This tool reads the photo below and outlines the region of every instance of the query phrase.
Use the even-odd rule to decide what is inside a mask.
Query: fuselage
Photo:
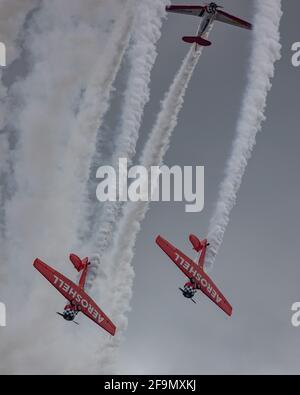
[[[199,17],[202,17],[202,20],[198,30],[197,35],[201,37],[201,36],[205,35],[208,31],[215,18],[217,11],[218,6],[214,3],[209,3],[211,4],[206,5],[204,9],[199,15]]]
[[[79,281],[79,285],[80,289],[84,290],[87,277],[88,268],[90,264],[88,257],[82,260],[77,256],[71,253],[70,258],[70,259],[72,263],[78,272],[81,272],[80,280]],[[65,306],[64,311],[61,315],[67,321],[74,321],[76,317],[81,310],[80,306],[78,305],[74,302],[71,302]]]

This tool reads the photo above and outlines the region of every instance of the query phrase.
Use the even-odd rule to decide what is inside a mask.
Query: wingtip
[[[160,235],[158,235],[155,241],[158,246],[160,247],[168,242]]]
[[[113,336],[114,337],[116,333],[117,329],[114,325],[110,331],[111,336]]]
[[[36,265],[40,262],[39,258],[36,258],[33,263],[33,266],[36,267]]]

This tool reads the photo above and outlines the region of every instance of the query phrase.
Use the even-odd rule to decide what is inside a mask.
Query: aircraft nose
[[[65,320],[70,321],[74,320],[73,319],[71,316],[67,315],[64,316]]]

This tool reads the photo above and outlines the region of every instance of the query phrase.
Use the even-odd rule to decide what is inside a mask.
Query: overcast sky
[[[298,0],[285,1],[281,30],[283,48],[282,59],[277,65],[273,88],[268,99],[267,119],[250,163],[219,255],[212,276],[234,307],[234,315],[230,320],[202,295],[197,296],[197,306],[183,298],[177,288],[185,283],[184,277],[154,243],[156,235],[160,233],[193,257],[188,238],[190,231],[205,237],[226,161],[231,147],[246,81],[251,39],[249,32],[216,23],[210,38],[214,44],[204,52],[193,78],[166,160],[167,165],[205,165],[205,210],[200,214],[185,214],[183,204],[153,204],[138,240],[134,265],[137,272],[128,332],[121,351],[120,371],[124,373],[179,373],[192,374],[209,373],[299,373],[299,346],[300,330],[291,326],[291,304],[300,300],[298,243],[299,215],[299,147],[298,100],[300,70],[291,66],[291,44],[300,39],[297,27],[300,7]],[[182,35],[193,34],[199,21],[194,17],[170,15],[164,25],[162,38],[159,45],[159,56],[153,73],[151,102],[148,106],[142,131],[144,140],[150,130],[164,92],[168,87],[188,48],[181,40]],[[227,10],[251,22],[253,16],[252,1],[227,0],[223,2]]]
[[[300,39],[298,16],[300,11],[299,0],[291,0],[283,3],[284,13],[281,26],[282,44],[282,59],[277,64],[273,88],[268,98],[267,119],[257,140],[257,145],[247,170],[222,246],[211,277],[233,306],[234,313],[231,319],[200,293],[197,297],[197,306],[181,296],[179,289],[187,280],[155,244],[155,238],[159,233],[191,257],[195,257],[187,238],[191,232],[205,238],[235,133],[236,125],[247,80],[247,73],[251,48],[251,32],[216,22],[210,37],[213,45],[204,51],[193,77],[165,162],[168,166],[205,166],[205,210],[198,214],[187,214],[183,203],[153,203],[137,240],[136,253],[133,263],[136,271],[132,309],[129,315],[129,326],[121,350],[118,372],[128,374],[223,374],[300,373],[299,365],[300,351],[299,344],[300,330],[291,326],[291,305],[300,300],[300,269],[298,249],[299,210],[298,205],[300,195],[299,176],[300,161],[299,150],[300,141],[298,120],[299,116],[300,68],[294,68],[291,63],[291,45]],[[181,40],[182,35],[194,35],[200,21],[196,18],[171,14],[164,22],[162,36],[158,47],[159,55],[152,74],[151,100],[146,109],[138,147],[139,153],[147,139],[160,107],[160,103],[190,47]],[[253,18],[253,0],[223,0],[225,10],[251,22]],[[119,93],[124,87],[127,75],[124,66],[117,80],[113,104],[106,118],[107,127],[118,122]],[[24,65],[17,64],[6,80],[14,79]],[[173,0],[174,4],[181,4],[181,0]]]

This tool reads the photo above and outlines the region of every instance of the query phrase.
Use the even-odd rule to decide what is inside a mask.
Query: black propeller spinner
[[[215,13],[219,8],[223,8],[224,7],[220,6],[217,4],[213,2],[209,4],[208,7],[208,12],[213,13]]]

